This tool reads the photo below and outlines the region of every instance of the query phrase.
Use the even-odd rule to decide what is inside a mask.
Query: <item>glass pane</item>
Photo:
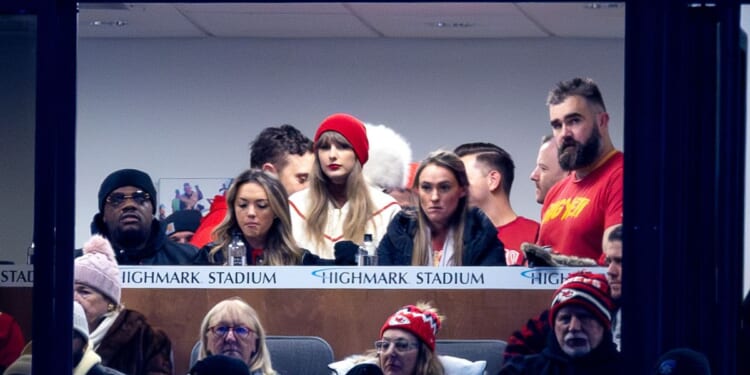
[[[624,41],[624,5],[620,3],[597,4],[525,3],[454,3],[432,4],[402,3],[248,3],[244,4],[82,3],[79,20],[76,209],[76,245],[81,246],[88,237],[93,216],[98,212],[97,192],[104,177],[120,168],[139,168],[149,173],[159,190],[159,205],[170,211],[176,188],[181,191],[183,182],[206,178],[232,178],[249,165],[248,143],[264,128],[289,122],[311,138],[322,118],[333,112],[349,112],[368,122],[390,126],[410,141],[413,161],[421,160],[429,151],[474,141],[494,142],[509,151],[516,165],[513,207],[518,214],[539,221],[541,206],[536,203],[533,184],[526,178],[534,167],[541,137],[551,131],[545,101],[548,90],[558,81],[581,75],[595,79],[601,88],[611,120],[609,130],[616,148],[623,149]],[[124,304],[147,315],[152,323],[166,330],[175,343],[175,368],[183,374],[200,320],[210,305],[192,306],[196,311],[189,321],[171,318],[166,311],[151,310],[155,294],[134,288],[122,290]],[[321,293],[258,290],[257,294],[237,292],[249,301],[274,300],[286,292],[288,300]],[[169,291],[170,300],[179,307],[185,297],[204,301],[202,291]],[[273,313],[260,310],[268,330],[281,332]],[[336,354],[353,353],[342,339],[332,343]],[[311,324],[293,333],[328,335]],[[507,325],[497,337],[504,339],[517,325]],[[539,300],[548,303],[549,293],[538,293]],[[341,295],[361,296],[358,291],[341,291]]]
[[[31,340],[32,318],[32,266],[28,265],[27,250],[32,240],[34,221],[35,120],[36,84],[36,56],[37,22],[35,15],[0,15],[0,149],[2,153],[0,164],[0,209],[3,213],[0,217],[0,312],[13,316],[21,328],[25,341]],[[8,341],[2,345],[19,345]]]

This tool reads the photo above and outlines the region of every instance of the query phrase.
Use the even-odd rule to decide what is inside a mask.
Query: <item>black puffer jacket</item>
[[[504,246],[497,236],[497,231],[495,227],[481,210],[472,207],[468,213],[465,224],[463,236],[463,244],[464,248],[462,262],[464,266],[505,266]],[[416,211],[412,210],[403,210],[398,213],[389,224],[386,234],[379,244],[378,249],[379,265],[412,265],[413,239],[417,229]]]
[[[112,245],[119,265],[191,265],[199,250],[192,245],[177,243],[168,239],[164,229],[160,222],[156,219],[153,219],[150,236],[145,247],[140,250],[136,250],[120,248],[114,242]],[[100,234],[108,239],[108,231],[106,226],[103,222],[100,214],[96,214],[91,225],[91,230],[92,234]],[[80,250],[76,250],[76,257],[82,254]]]

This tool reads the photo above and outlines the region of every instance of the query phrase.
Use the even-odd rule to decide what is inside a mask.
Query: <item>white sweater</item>
[[[324,232],[324,246],[320,247],[314,243],[312,239],[307,236],[306,231],[307,220],[306,216],[310,201],[308,188],[293,194],[289,199],[293,234],[298,245],[323,258],[334,259],[334,243],[343,240],[349,240],[359,244],[364,239],[349,239],[343,237],[343,225],[350,207],[349,202],[345,203],[341,208],[337,208],[329,201],[328,206],[328,212],[326,226]],[[364,231],[373,235],[373,241],[376,247],[384,236],[391,220],[401,208],[394,198],[372,187],[368,187],[369,193],[376,208]]]

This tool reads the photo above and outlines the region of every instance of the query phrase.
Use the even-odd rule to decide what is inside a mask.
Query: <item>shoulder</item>
[[[622,176],[624,168],[624,153],[620,151],[615,151],[598,169],[603,176],[607,176],[611,178],[611,176]]]
[[[210,252],[216,245],[216,243],[210,242],[202,247],[194,258],[192,263],[195,265],[220,265],[224,263],[223,253],[220,251],[212,256],[211,257]]]
[[[401,207],[395,199],[391,196],[385,193],[374,187],[368,186],[369,193],[373,203],[375,205],[373,215],[378,215],[386,212],[386,216],[393,217],[397,212],[401,211]]]
[[[409,231],[412,227],[416,226],[417,218],[417,211],[413,208],[409,208],[398,211],[390,223],[388,228],[393,227],[394,229],[399,228],[403,231]]]
[[[184,265],[191,264],[199,252],[199,249],[190,244],[177,243],[168,239],[164,244],[163,249],[168,255],[170,257],[166,263],[156,261],[155,264]]]
[[[124,374],[114,369],[107,367],[103,366],[100,364],[95,364],[87,373],[87,375],[124,375]]]
[[[290,207],[290,213],[293,220],[300,218],[305,219],[305,213],[309,204],[310,190],[311,189],[307,188],[290,195],[288,202]]]
[[[296,192],[289,196],[289,202],[291,203],[298,204],[302,204],[308,200],[310,195],[310,188],[306,188],[297,192]]]
[[[496,232],[497,230],[485,213],[480,209],[476,207],[471,207],[468,212],[466,220],[466,230],[471,230],[472,232],[482,230],[487,230],[490,228]]]
[[[375,205],[378,206],[388,205],[392,203],[397,203],[396,199],[377,188],[372,186],[368,185],[367,189],[372,200]]]
[[[515,222],[515,225],[522,228],[533,229],[538,228],[540,224],[537,222],[533,220],[526,218],[522,216],[518,216]]]

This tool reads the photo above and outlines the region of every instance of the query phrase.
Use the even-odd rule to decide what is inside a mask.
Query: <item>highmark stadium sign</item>
[[[120,276],[124,288],[189,289],[524,289],[556,289],[568,274],[582,269],[565,267],[539,268],[509,267],[397,267],[384,266],[360,267],[271,266],[263,267],[254,266],[236,267],[214,266],[120,266]],[[33,265],[0,265],[0,287],[33,287]],[[593,272],[605,273],[605,268],[592,268]]]

